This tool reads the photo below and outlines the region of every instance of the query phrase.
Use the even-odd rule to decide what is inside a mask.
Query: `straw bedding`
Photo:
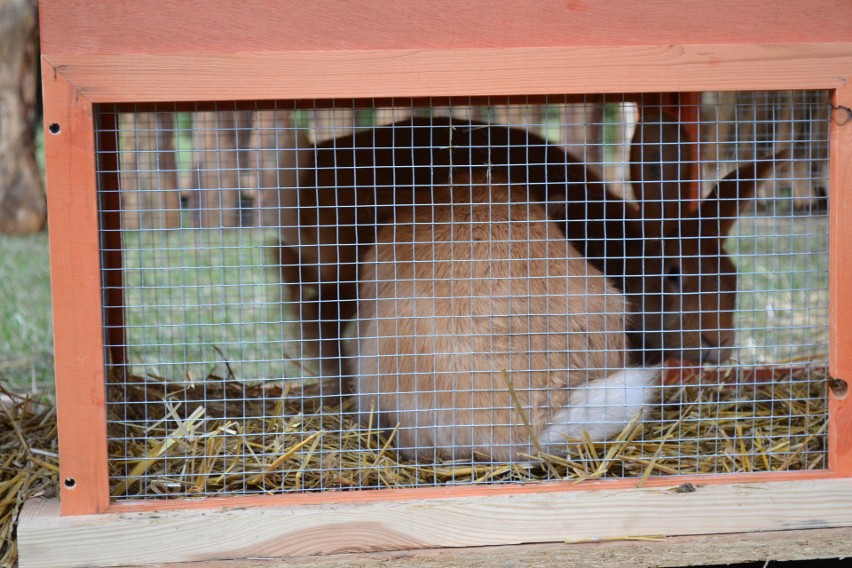
[[[111,424],[112,490],[113,496],[192,495],[409,487],[454,483],[498,483],[555,479],[583,480],[625,476],[643,478],[650,476],[796,470],[825,468],[826,426],[825,390],[826,376],[823,368],[793,367],[783,377],[777,370],[761,378],[755,373],[724,376],[717,371],[679,373],[678,385],[668,384],[645,420],[631,424],[615,439],[603,444],[577,439],[566,456],[537,455],[522,463],[496,464],[481,462],[415,464],[397,459],[392,438],[358,423],[345,406],[319,409],[310,386],[303,391],[288,385],[247,385],[211,377],[202,384],[184,385],[137,377],[124,377],[120,387],[111,387],[112,409],[123,413]],[[204,404],[188,402],[204,391]]]
[[[0,566],[14,566],[17,559],[17,549],[15,535],[17,519],[24,502],[29,498],[37,496],[51,497],[56,495],[58,472],[56,417],[54,405],[49,401],[9,392],[0,385]]]

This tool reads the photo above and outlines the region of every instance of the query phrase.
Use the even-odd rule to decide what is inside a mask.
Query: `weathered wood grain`
[[[18,527],[22,567],[97,566],[251,558],[274,558],[355,552],[488,546],[513,544],[552,543],[658,535],[672,536],[808,529],[852,526],[852,479],[699,486],[692,492],[682,492],[676,486],[612,491],[591,491],[384,502],[130,513],[60,517],[56,501],[34,501],[27,504]]]

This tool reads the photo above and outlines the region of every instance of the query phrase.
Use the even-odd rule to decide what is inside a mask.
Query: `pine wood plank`
[[[570,492],[555,494],[497,495],[477,498],[331,505],[131,513],[60,517],[56,501],[30,501],[22,514],[18,531],[21,567],[97,566],[265,557],[272,558],[337,553],[558,542],[663,535],[717,534],[852,526],[852,478],[831,480],[698,486],[694,492],[679,492],[674,486],[665,488]]]
[[[563,568],[567,566],[592,566],[596,568],[656,568],[660,566],[691,566],[739,564],[749,562],[813,560],[823,558],[847,558],[852,556],[852,528],[817,529],[673,537],[657,540],[634,541],[626,540],[566,544],[560,543],[432,550],[419,550],[304,557],[290,557],[285,560],[263,559],[204,562],[204,568],[277,568],[285,566],[316,567],[361,567],[365,566],[435,568],[510,566],[532,566],[544,568]],[[185,568],[188,564],[157,564],[155,568]]]

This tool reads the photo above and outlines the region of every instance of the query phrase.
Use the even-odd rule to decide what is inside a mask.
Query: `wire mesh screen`
[[[296,492],[550,480],[825,469],[828,293],[828,95],[824,92],[739,92],[677,97],[671,95],[458,101],[418,101],[395,106],[367,101],[310,108],[283,104],[97,108],[97,131],[111,491],[114,498]]]

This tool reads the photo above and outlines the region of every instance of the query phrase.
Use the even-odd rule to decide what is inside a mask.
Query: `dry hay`
[[[446,462],[419,464],[399,460],[390,437],[358,424],[346,406],[319,410],[311,388],[295,390],[290,384],[250,385],[212,377],[198,384],[177,384],[158,379],[114,376],[110,390],[110,443],[112,494],[121,498],[160,495],[186,496],[428,486],[438,484],[532,481],[551,479],[587,480],[608,477],[638,477],[640,485],[647,476],[826,469],[826,369],[791,365],[782,373],[776,368],[760,376],[752,369],[724,376],[718,371],[678,371],[676,386],[669,375],[661,400],[641,423],[632,423],[615,439],[605,443],[575,440],[567,456],[537,455],[522,463]]]
[[[16,525],[21,508],[27,499],[38,496],[51,497],[56,495],[58,475],[56,415],[52,402],[24,395],[13,394],[0,386],[0,566],[14,566],[17,558]]]

